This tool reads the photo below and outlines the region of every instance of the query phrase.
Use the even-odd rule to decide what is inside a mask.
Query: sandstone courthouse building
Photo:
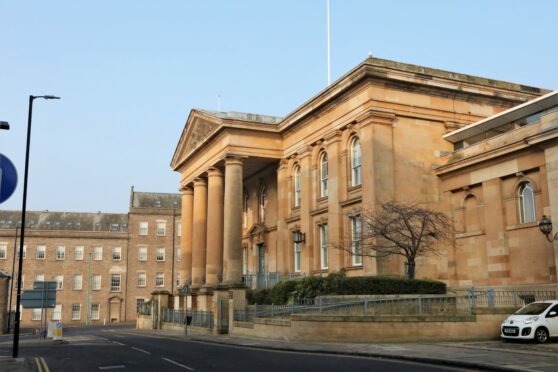
[[[170,167],[181,174],[180,188],[182,195],[133,193],[129,214],[30,213],[26,238],[25,287],[29,289],[33,280],[63,276],[59,310],[67,324],[83,322],[86,303],[85,291],[88,253],[92,253],[91,270],[91,313],[97,321],[135,320],[137,304],[149,298],[151,292],[162,288],[176,294],[180,287],[189,292],[185,306],[201,309],[215,308],[216,300],[236,295],[235,288],[268,286],[286,277],[321,275],[342,270],[349,275],[404,275],[404,262],[398,257],[372,259],[332,248],[332,243],[348,240],[356,252],[362,227],[361,211],[374,211],[381,202],[422,203],[448,214],[456,228],[452,241],[440,247],[443,254],[417,259],[417,276],[441,280],[453,287],[516,287],[556,288],[557,243],[549,241],[538,229],[538,221],[545,215],[558,224],[558,92],[374,58],[369,58],[285,117],[192,109],[178,143]],[[11,255],[17,214],[2,211],[0,218],[0,269],[11,272]],[[26,309],[23,319],[30,322],[34,315]]]

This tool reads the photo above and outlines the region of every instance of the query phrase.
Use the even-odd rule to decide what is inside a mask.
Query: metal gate
[[[218,312],[217,327],[218,333],[223,334],[224,334],[228,333],[229,325],[229,301],[230,300],[227,299],[223,300],[219,300],[218,305]]]

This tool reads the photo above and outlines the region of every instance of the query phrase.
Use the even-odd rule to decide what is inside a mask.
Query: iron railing
[[[248,288],[267,289],[271,288],[275,285],[281,281],[290,280],[301,280],[306,277],[305,273],[289,273],[282,275],[278,272],[260,272],[256,273],[248,273],[243,275],[243,282]]]
[[[192,320],[189,326],[194,326],[199,327],[208,328],[212,329],[214,322],[213,311],[190,311],[174,309],[162,308],[162,321],[165,323],[169,323],[181,325],[184,325],[184,323],[186,316],[191,316]]]
[[[520,290],[486,289],[475,289],[474,287],[467,290],[467,295],[473,307],[521,307],[535,301],[551,300],[556,299],[556,292],[552,290]]]

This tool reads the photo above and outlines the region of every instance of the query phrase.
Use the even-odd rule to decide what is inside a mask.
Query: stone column
[[[339,204],[343,194],[342,187],[345,179],[342,177],[342,173],[343,164],[341,158],[341,140],[342,132],[336,131],[325,137],[328,160],[328,239],[330,244],[336,245],[345,244],[345,235],[343,231],[343,211]],[[343,260],[344,252],[331,247],[328,250],[329,269],[332,271],[339,271],[344,265]]]
[[[285,220],[289,209],[289,189],[287,160],[281,158],[277,172],[277,191],[278,195],[277,200],[277,254],[276,260],[277,262],[277,271],[282,274],[286,274],[288,270],[288,257],[289,257],[287,249],[290,247],[290,243],[288,226]]]
[[[234,286],[242,284],[242,201],[243,179],[243,163],[241,158],[231,157],[225,160],[225,186],[223,236],[224,242],[224,284]]]
[[[218,275],[222,274],[223,262],[223,179],[223,173],[218,169],[213,167],[208,170],[208,185],[207,234],[206,271],[206,286],[211,287],[215,287],[218,283]]]
[[[191,282],[192,272],[192,236],[193,214],[193,188],[186,186],[180,189],[182,193],[181,224],[181,256],[183,276],[184,283],[180,284]]]
[[[192,252],[192,288],[197,289],[201,287],[203,283],[202,279],[205,275],[206,248],[207,218],[207,184],[204,178],[195,178],[194,183],[193,210]]]

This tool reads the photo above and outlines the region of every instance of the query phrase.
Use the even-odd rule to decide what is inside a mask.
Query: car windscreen
[[[551,304],[552,303],[532,303],[515,312],[515,315],[538,315],[545,311]]]

